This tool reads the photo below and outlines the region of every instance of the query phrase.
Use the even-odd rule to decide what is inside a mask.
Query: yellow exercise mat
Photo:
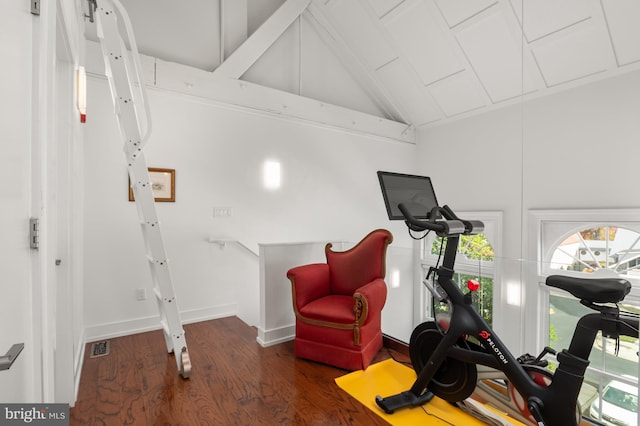
[[[397,394],[410,389],[416,378],[415,372],[410,368],[391,359],[389,359],[369,366],[366,370],[356,371],[335,379],[337,385],[368,408],[391,424],[400,426],[407,425],[463,425],[467,426],[488,424],[457,408],[451,404],[437,397],[421,407],[413,407],[397,410],[394,414],[388,415],[375,404],[375,397],[379,395],[384,397]],[[516,425],[523,425],[514,419],[503,416],[507,422]],[[490,410],[496,414],[496,410]]]

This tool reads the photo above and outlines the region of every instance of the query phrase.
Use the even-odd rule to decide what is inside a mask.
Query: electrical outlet
[[[213,216],[216,217],[231,217],[232,213],[232,211],[231,207],[214,207],[213,210]]]
[[[136,295],[136,300],[138,301],[142,301],[146,300],[147,296],[146,293],[146,289],[142,288],[138,288],[140,289],[136,289],[135,293]]]

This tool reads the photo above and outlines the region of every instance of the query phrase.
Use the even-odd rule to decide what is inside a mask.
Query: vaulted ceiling
[[[619,74],[640,69],[640,1],[635,0],[202,0],[121,0],[130,15],[141,53],[158,58],[211,72],[213,76],[224,76],[255,83],[392,120],[415,128],[436,125],[455,119]],[[279,42],[299,62],[306,58],[307,63],[320,46],[331,54],[351,85],[356,86],[361,96],[343,95],[351,90],[345,87],[335,92],[285,83],[277,59],[269,67],[256,65],[265,52],[277,48]],[[86,37],[95,39],[95,30],[88,24]],[[308,41],[310,32],[322,43]],[[296,38],[297,42],[286,44],[286,37]]]

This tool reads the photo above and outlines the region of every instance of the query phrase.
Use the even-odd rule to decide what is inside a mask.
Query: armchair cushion
[[[352,296],[330,295],[313,301],[299,309],[299,315],[303,317],[305,322],[314,322],[324,326],[340,328],[341,325],[345,325],[352,329],[354,322],[354,301]]]

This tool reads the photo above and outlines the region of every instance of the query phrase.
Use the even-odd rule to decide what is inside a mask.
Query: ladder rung
[[[174,338],[178,339],[182,338],[185,334],[183,330],[181,330],[181,332],[177,334],[172,334],[170,330],[169,326],[166,321],[162,320],[161,319],[161,323],[163,331],[169,338]]]
[[[154,288],[153,290],[155,295],[158,300],[162,302],[165,302],[172,303],[175,297],[173,295],[170,297],[163,295],[159,288]]]
[[[147,259],[150,263],[158,265],[163,266],[167,264],[168,259],[161,259],[163,260],[156,259],[151,256],[147,255]]]
[[[144,188],[152,184],[150,183],[152,182],[143,182],[137,181],[139,182],[132,182],[131,184],[132,188]]]

